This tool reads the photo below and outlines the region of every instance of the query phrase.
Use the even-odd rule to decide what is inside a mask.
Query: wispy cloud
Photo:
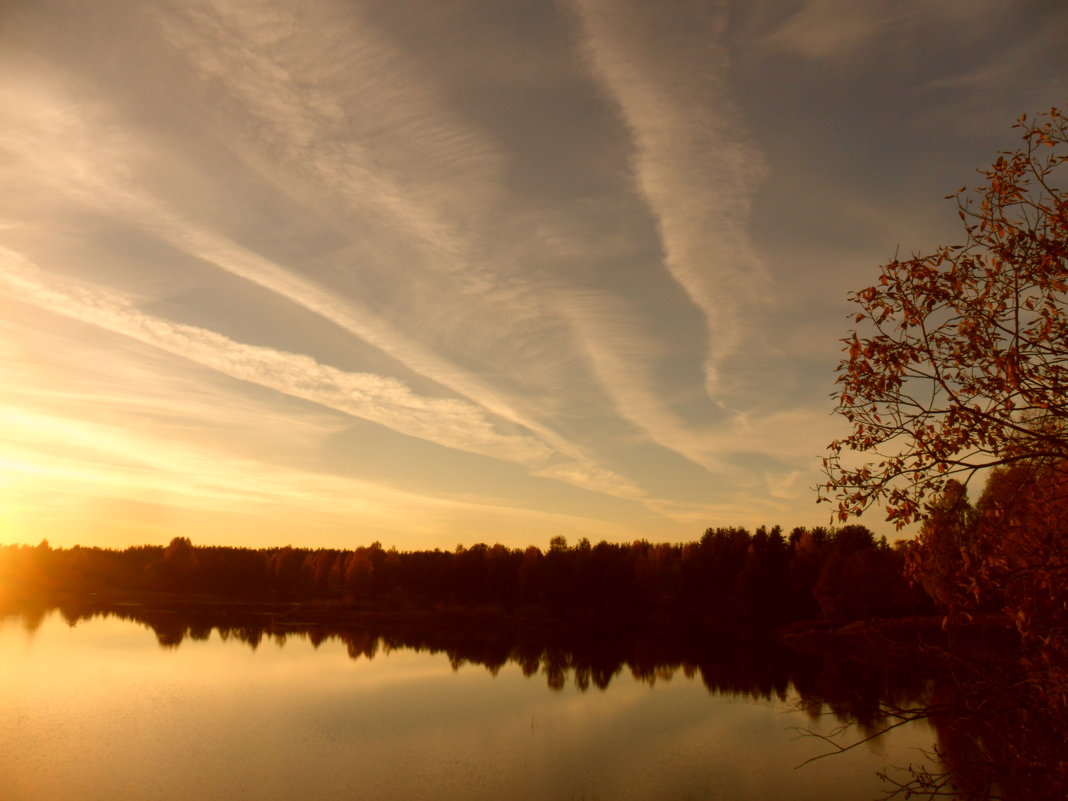
[[[446,108],[432,88],[433,76],[421,75],[362,17],[363,11],[353,4],[327,1],[297,7],[276,3],[188,3],[169,9],[156,5],[139,9],[159,23],[159,30],[207,83],[222,83],[234,108],[233,119],[257,128],[250,144],[262,156],[301,174],[321,198],[324,191],[341,213],[369,215],[380,225],[403,229],[446,258],[434,263],[457,270],[468,265],[454,259],[469,255],[469,225],[492,201],[504,163],[490,141]]]
[[[138,311],[128,299],[110,290],[47,279],[37,267],[13,251],[0,248],[0,286],[16,298],[141,341],[233,377],[252,382],[446,446],[525,464],[536,464],[548,459],[552,450],[531,437],[498,433],[480,409],[464,400],[418,396],[399,380],[367,373],[350,373],[320,363],[309,356],[241,343],[202,328],[174,323]]]
[[[191,443],[209,443],[222,437],[235,452],[305,462],[314,461],[323,442],[349,426],[348,416],[300,402],[282,403],[271,393],[234,392],[233,384],[220,374],[217,379],[194,363],[162,358],[156,348],[118,337],[85,335],[86,326],[71,318],[65,326],[58,316],[42,312],[41,308],[1,299],[0,314],[9,318],[0,325],[0,386],[4,387],[3,398],[10,406],[131,427],[149,426]],[[12,316],[18,317],[18,324],[9,323]]]
[[[763,44],[811,59],[825,59],[849,56],[868,42],[898,25],[916,11],[908,3],[896,2],[892,3],[874,2],[857,3],[850,0],[807,0],[777,25],[763,40]]]
[[[921,0],[869,0],[859,3],[848,0],[802,0],[786,9],[776,0],[755,3],[758,18],[767,30],[759,39],[762,45],[811,60],[840,60],[852,57],[870,57],[888,43],[898,50],[904,37],[910,47],[921,42],[934,42],[933,33],[945,24],[953,28],[953,37],[944,43],[948,48],[997,30],[1004,21],[1004,15],[1013,16],[1015,12],[1011,5],[992,0],[947,0],[934,4]],[[1013,50],[1019,52],[1019,43],[1013,43]]]
[[[573,291],[559,294],[557,306],[572,325],[576,339],[619,414],[652,440],[703,467],[711,468],[719,463],[714,453],[703,446],[702,435],[671,409],[652,369],[660,354],[653,338],[636,326],[633,316],[622,301],[609,293]]]
[[[490,500],[460,499],[407,492],[370,482],[300,470],[256,460],[237,458],[217,448],[197,446],[126,427],[77,420],[0,404],[0,426],[5,431],[4,452],[0,457],[0,497],[17,496],[24,482],[28,488],[45,482],[63,486],[65,495],[87,499],[112,495],[138,498],[167,507],[201,509],[216,514],[274,510],[288,514],[304,509],[307,523],[326,514],[336,524],[368,526],[389,530],[404,538],[467,526],[470,531],[492,532],[492,525],[516,528],[556,526],[568,531],[590,534],[605,531],[605,524],[597,520],[500,504]],[[62,453],[53,450],[58,438],[65,444]],[[396,531],[399,520],[404,520],[403,531]]]
[[[707,387],[711,397],[718,397],[718,366],[733,352],[743,338],[746,315],[765,300],[770,287],[748,237],[748,217],[752,199],[766,172],[763,158],[752,143],[729,92],[727,54],[721,40],[725,14],[696,3],[672,13],[655,4],[609,0],[577,0],[592,68],[618,106],[635,142],[634,168],[637,187],[656,219],[665,255],[665,266],[707,318],[708,330]]]
[[[512,444],[490,455],[536,465],[541,474],[564,477],[571,483],[594,491],[637,498],[641,492],[616,472],[599,465],[580,447],[520,410],[500,392],[433,353],[351,297],[345,298],[298,274],[165,207],[161,202],[135,187],[135,168],[129,163],[145,150],[135,139],[109,136],[107,123],[93,122],[102,112],[79,114],[77,102],[58,103],[55,98],[23,86],[14,100],[24,113],[0,137],[0,142],[39,171],[55,187],[89,208],[114,215],[191,255],[264,288],[316,314],[396,358],[412,370],[473,401],[475,406],[456,404],[468,410],[477,407],[535,434],[518,449],[527,455],[520,459]],[[485,453],[493,437],[482,434],[473,452]],[[186,344],[191,353],[193,344],[215,335],[206,331]],[[411,434],[417,427],[410,419],[396,420]],[[456,441],[447,436],[431,440],[448,444]],[[439,401],[442,410],[451,402]],[[470,441],[462,449],[473,450]]]
[[[79,282],[51,279],[18,253],[0,247],[0,289],[14,298],[133,338],[219,372],[385,426],[399,432],[452,448],[528,466],[536,474],[619,497],[639,498],[644,494],[621,476],[584,459],[561,454],[535,436],[500,432],[478,406],[459,399],[420,396],[398,379],[367,373],[348,372],[322,364],[309,356],[241,343],[202,328],[170,322],[139,311],[127,298],[115,292]]]

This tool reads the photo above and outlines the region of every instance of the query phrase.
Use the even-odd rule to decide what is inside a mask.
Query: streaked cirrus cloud
[[[544,544],[551,536],[688,540],[715,525],[826,524],[829,516],[813,502],[820,454],[840,430],[829,401],[850,289],[864,285],[895,250],[919,250],[956,237],[956,217],[941,199],[1014,141],[1012,119],[1064,101],[1068,11],[1055,4],[920,2],[616,0],[411,2],[161,0],[151,3],[14,0],[0,11],[0,411],[0,540],[124,544],[188,534],[234,543],[358,544],[359,540],[433,547],[480,540]]]

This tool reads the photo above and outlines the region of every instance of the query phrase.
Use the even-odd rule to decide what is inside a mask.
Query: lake
[[[935,739],[933,730],[920,720],[846,753],[797,766],[829,749],[828,743],[798,733],[799,728],[830,736],[848,722],[850,688],[823,704],[816,690],[826,669],[797,680],[778,668],[760,669],[747,687],[737,654],[677,662],[585,658],[564,650],[515,649],[491,658],[404,644],[368,632],[309,630],[284,632],[194,624],[170,631],[114,616],[65,617],[54,611],[34,616],[9,615],[0,624],[0,788],[7,801],[154,799],[533,799],[555,801],[645,799],[827,801],[881,798],[888,790],[876,772],[923,762]],[[846,745],[864,736],[855,726],[836,741]]]

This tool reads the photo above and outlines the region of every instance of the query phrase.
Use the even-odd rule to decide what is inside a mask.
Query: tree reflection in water
[[[841,726],[825,736],[804,728],[798,734],[823,740],[828,750],[808,761],[834,756],[865,744],[896,728],[922,720],[930,724],[937,735],[937,744],[916,763],[898,766],[880,775],[887,788],[885,798],[957,798],[972,801],[1062,801],[1068,797],[1068,753],[1055,712],[1042,702],[1043,695],[1027,680],[1026,668],[1012,657],[985,650],[981,659],[941,648],[916,650],[915,654],[927,677],[925,690],[915,697],[899,692],[895,701],[890,695],[869,695],[845,709],[836,708],[833,699],[828,705]],[[814,719],[819,713],[815,707],[808,711]],[[863,707],[874,702],[876,709]],[[854,729],[859,730],[859,736],[851,736]]]
[[[890,729],[925,719],[937,732],[938,744],[920,763],[898,766],[883,776],[887,798],[957,798],[1038,801],[1063,798],[1068,767],[1063,740],[1028,694],[1028,685],[1012,661],[985,660],[980,664],[935,651],[909,664],[868,653],[866,659],[829,650],[800,653],[767,638],[726,634],[697,636],[693,630],[651,629],[640,633],[602,628],[525,626],[490,617],[473,624],[470,616],[431,616],[363,621],[359,625],[300,621],[301,610],[239,605],[174,606],[108,605],[81,601],[20,606],[16,613],[31,633],[54,607],[70,626],[98,617],[116,617],[150,628],[162,649],[176,649],[187,639],[204,642],[214,633],[223,641],[235,640],[255,650],[267,638],[282,646],[294,641],[308,641],[315,649],[329,641],[341,641],[350,658],[373,660],[381,652],[404,649],[445,656],[455,671],[466,665],[481,666],[494,675],[511,662],[527,677],[542,676],[550,689],[604,690],[624,671],[648,685],[671,680],[679,671],[688,678],[699,678],[711,693],[760,701],[794,701],[814,722],[833,717],[839,728],[824,736],[807,729],[800,733],[825,740],[828,757],[875,739]]]

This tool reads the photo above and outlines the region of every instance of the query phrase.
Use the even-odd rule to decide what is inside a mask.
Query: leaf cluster
[[[880,502],[898,527],[924,517],[925,499],[941,491],[948,477],[961,476],[965,481],[979,469],[1036,460],[1059,461],[1068,458],[1068,305],[1068,195],[1058,184],[1068,171],[1068,121],[1056,108],[1034,121],[1022,116],[1015,125],[1023,134],[1019,150],[1001,153],[990,169],[980,172],[986,182],[970,194],[963,188],[954,194],[964,231],[964,243],[939,247],[933,253],[894,260],[881,268],[878,283],[849,295],[858,308],[854,316],[855,329],[843,340],[845,356],[837,367],[836,410],[853,426],[850,435],[831,443],[823,463],[827,481],[820,487],[820,500],[836,503],[836,516],[843,521]],[[854,467],[849,452],[865,454],[869,460]]]

